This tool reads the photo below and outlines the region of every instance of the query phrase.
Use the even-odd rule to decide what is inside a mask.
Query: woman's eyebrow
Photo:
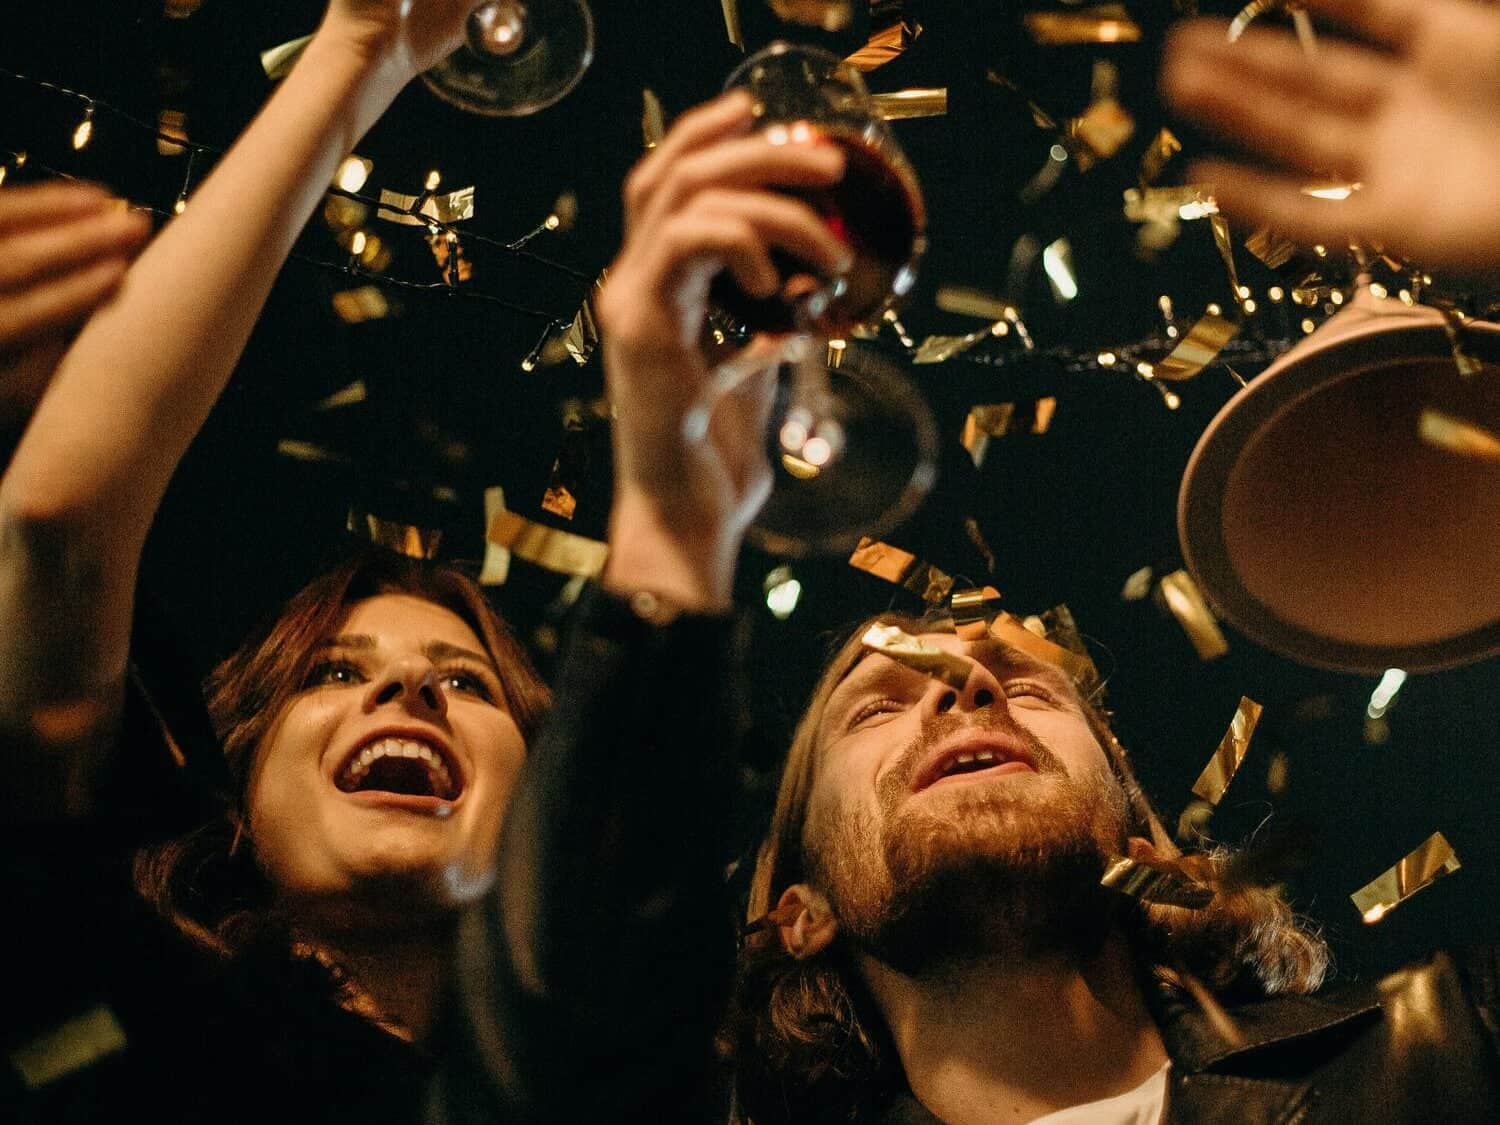
[[[433,640],[424,645],[422,651],[428,658],[434,661],[446,659],[468,659],[494,671],[495,667],[493,660],[485,654],[440,640]]]
[[[319,640],[314,647],[318,649],[328,649],[343,648],[363,650],[370,650],[377,647],[377,642],[374,636],[367,634],[344,634]]]

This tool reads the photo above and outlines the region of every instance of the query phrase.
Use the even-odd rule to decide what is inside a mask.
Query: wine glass
[[[492,0],[477,7],[467,19],[465,45],[422,75],[423,82],[444,101],[466,111],[489,116],[526,116],[557,103],[575,87],[592,62],[595,45],[593,16],[585,0]]]
[[[844,151],[846,172],[838,183],[823,189],[782,189],[809,205],[851,249],[853,265],[838,277],[821,277],[806,263],[778,250],[772,255],[784,281],[777,294],[763,299],[746,294],[726,271],[711,286],[715,326],[741,338],[761,331],[794,336],[791,362],[782,366],[768,449],[775,476],[773,494],[749,533],[753,543],[784,556],[850,549],[864,534],[879,534],[908,514],[935,481],[936,431],[928,408],[899,366],[867,346],[848,346],[854,329],[874,323],[910,291],[925,244],[926,211],[917,178],[857,71],[826,50],[777,42],[745,60],[729,77],[724,88],[750,92],[757,129],[773,142],[787,143],[815,130]],[[731,361],[716,372],[705,394],[685,421],[689,439],[704,432],[716,402],[754,372]]]

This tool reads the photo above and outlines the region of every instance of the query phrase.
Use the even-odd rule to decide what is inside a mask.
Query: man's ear
[[[805,883],[799,883],[788,888],[781,897],[772,915],[776,920],[780,939],[784,949],[795,959],[803,960],[821,953],[830,945],[837,933],[838,926],[827,899],[819,892]]]

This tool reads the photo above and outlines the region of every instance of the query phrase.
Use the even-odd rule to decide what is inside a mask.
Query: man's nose
[[[955,689],[938,684],[938,692],[930,692],[927,698],[929,715],[942,715],[952,711],[969,712],[992,706],[1005,699],[1004,689],[995,675],[982,663],[973,660],[969,676],[962,689]]]
[[[440,684],[437,672],[432,663],[424,657],[410,656],[393,661],[369,684],[364,705],[368,711],[398,701],[411,711],[441,717],[446,715],[447,705],[446,694]]]

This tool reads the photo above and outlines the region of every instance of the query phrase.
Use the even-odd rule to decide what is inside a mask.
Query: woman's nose
[[[940,685],[936,693],[929,694],[928,702],[931,715],[941,715],[951,711],[970,712],[994,705],[1005,698],[1003,687],[993,673],[982,663],[973,660],[969,676],[962,689],[955,689]]]
[[[428,659],[412,656],[393,661],[370,683],[366,697],[366,709],[370,710],[390,703],[399,702],[410,711],[441,717],[446,714],[447,706],[446,694],[441,686],[437,671]]]

